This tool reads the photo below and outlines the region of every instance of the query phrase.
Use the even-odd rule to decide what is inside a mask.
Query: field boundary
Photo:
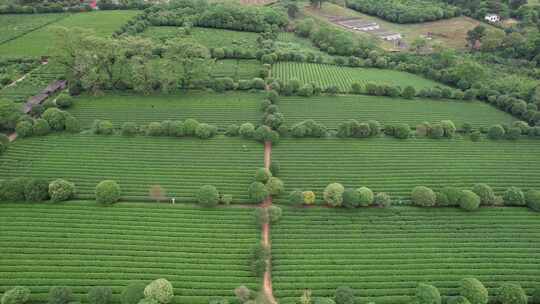
[[[271,253],[270,230],[270,224],[268,221],[262,225],[262,241],[264,246],[268,248],[270,257],[267,260],[267,264],[263,279],[263,291],[267,300],[273,304],[278,304],[273,295],[272,281],[271,272]],[[264,145],[264,165],[266,169],[270,170],[272,144],[270,141],[266,141]],[[270,196],[261,204],[261,208],[268,209],[268,207],[272,206],[272,197]]]
[[[38,27],[32,29],[28,31],[15,36],[1,42],[0,41],[0,45],[3,45],[11,41],[15,40],[24,36],[28,34],[43,28],[59,21],[70,16],[70,13],[60,13],[64,15],[51,21],[45,23]]]

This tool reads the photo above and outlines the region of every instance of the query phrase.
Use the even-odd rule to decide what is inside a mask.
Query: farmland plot
[[[2,14],[0,17],[0,44],[25,34],[46,25],[57,21],[67,16],[67,14]]]
[[[524,208],[483,208],[473,213],[451,208],[437,209],[423,209],[411,207],[397,207],[390,209],[366,208],[361,210],[325,209],[320,208],[304,209],[285,209],[281,221],[272,227],[272,271],[274,294],[281,303],[295,303],[304,289],[311,289],[314,297],[333,297],[335,289],[340,286],[348,286],[355,289],[358,303],[404,304],[411,303],[418,283],[434,284],[444,296],[457,295],[459,280],[468,277],[476,277],[485,284],[492,297],[499,284],[506,282],[516,282],[521,284],[529,295],[540,282],[540,226],[539,215]]]
[[[122,189],[122,195],[125,200],[149,200],[149,191],[153,186],[158,185],[165,189],[167,197],[175,197],[176,201],[191,202],[195,201],[195,196],[201,185],[215,185],[222,194],[232,194],[234,202],[249,203],[247,195],[247,187],[252,180],[253,172],[263,164],[263,146],[253,141],[222,137],[206,140],[187,138],[176,138],[139,136],[135,137],[57,134],[48,136],[16,140],[0,158],[0,170],[2,178],[27,177],[37,177],[49,179],[64,178],[76,184],[79,198],[93,198],[96,185],[102,180],[109,179],[117,181]]]
[[[167,278],[173,285],[175,294],[174,303],[207,304],[211,296],[223,296],[233,300],[233,289],[243,284],[257,290],[260,281],[252,276],[247,262],[251,248],[260,238],[252,221],[252,209],[236,208],[206,210],[197,208],[147,203],[140,204],[124,203],[105,208],[94,203],[71,202],[67,204],[0,204],[0,244],[2,251],[0,262],[0,294],[14,285],[26,286],[32,289],[32,302],[46,302],[48,289],[52,286],[70,286],[79,300],[85,300],[90,286],[110,286],[113,290],[115,303],[120,303],[119,295],[123,287],[134,282],[148,283],[157,278]]]
[[[212,69],[211,73],[213,77],[229,77],[235,80],[250,80],[256,77],[261,77],[260,73],[262,69],[262,66],[260,62],[256,60],[245,60],[227,59],[225,60],[220,60],[216,61]]]
[[[246,122],[258,123],[261,114],[259,108],[260,100],[264,97],[259,94],[228,92],[218,94],[199,92],[171,95],[151,95],[109,94],[102,96],[83,96],[76,99],[74,105],[69,111],[80,120],[83,127],[90,127],[95,119],[109,120],[118,128],[125,122],[135,122],[139,124],[147,124],[151,122],[167,120],[184,120],[190,118],[196,119],[201,122],[213,124],[223,128],[233,123],[240,124]]]
[[[483,102],[460,102],[453,100],[406,99],[358,95],[350,95],[348,96],[315,96],[307,98],[298,96],[286,97],[281,97],[279,106],[281,111],[286,117],[287,123],[292,124],[308,119],[312,119],[324,124],[328,127],[334,129],[343,121],[349,119],[355,119],[359,121],[377,120],[384,124],[407,123],[413,127],[424,121],[436,122],[442,120],[450,119],[459,127],[466,122],[476,127],[488,126],[500,123],[510,123],[515,120],[512,116]]]
[[[401,140],[387,138],[357,139],[285,139],[273,148],[272,158],[281,164],[280,177],[284,181],[287,193],[295,189],[312,190],[317,194],[317,201],[322,204],[322,192],[329,183],[340,182],[345,186],[357,188],[363,186],[369,187],[376,192],[386,192],[391,195],[396,203],[407,203],[410,199],[410,192],[416,186],[423,185],[438,190],[445,186],[454,186],[462,188],[470,188],[476,183],[488,183],[500,194],[508,187],[515,186],[526,189],[540,189],[540,160],[536,156],[540,151],[540,141],[523,139],[516,142],[507,140],[472,142],[467,139],[442,140],[428,139],[415,139]],[[286,202],[286,198],[278,198],[279,202]]]
[[[326,88],[333,85],[337,86],[341,92],[349,92],[351,88],[352,83],[357,82],[364,84],[371,82],[378,84],[385,84],[399,86],[403,87],[408,86],[412,86],[417,89],[430,88],[438,86],[444,87],[444,85],[438,83],[413,74],[399,71],[368,68],[362,68],[344,67],[332,65],[309,63],[287,62],[280,62],[272,66],[272,76],[283,81],[288,81],[295,79],[299,81],[303,84],[308,83],[313,83],[322,88]]]
[[[92,30],[99,36],[105,37],[110,35],[133,17],[140,12],[123,10],[121,11],[99,11],[93,12],[72,14],[65,18],[44,27],[1,45],[0,46],[0,56],[21,57],[36,57],[51,54],[55,39],[54,26],[60,26],[68,28],[81,27]]]
[[[49,64],[40,66],[28,74],[26,78],[12,86],[3,88],[0,92],[0,97],[21,103],[26,101],[29,97],[36,95],[43,91],[50,83],[56,81],[63,75],[64,71],[63,67],[59,64],[49,63]]]

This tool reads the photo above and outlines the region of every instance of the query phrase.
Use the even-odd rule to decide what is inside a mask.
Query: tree
[[[525,199],[527,204],[529,208],[535,211],[540,211],[540,191],[538,190],[530,190],[526,192]]]
[[[533,291],[532,298],[532,304],[540,304],[540,286],[537,285],[534,289]]]
[[[207,139],[212,137],[216,135],[217,133],[217,127],[213,125],[210,125],[205,123],[201,123],[196,129],[195,133],[198,138],[203,139]]]
[[[428,43],[426,39],[422,37],[417,37],[411,44],[410,49],[418,54],[420,54],[428,45]]]
[[[69,113],[65,112],[65,130],[68,132],[72,133],[76,133],[80,132],[80,124],[77,118],[76,118]]]
[[[0,304],[24,304],[29,301],[31,290],[25,287],[18,286],[13,288],[6,291],[1,298]]]
[[[49,196],[48,191],[49,184],[46,180],[42,179],[31,179],[25,184],[24,192],[25,200],[29,202],[39,202],[47,200]]]
[[[525,205],[525,197],[523,192],[521,189],[512,186],[507,189],[503,195],[503,200],[506,205],[521,206]]]
[[[287,13],[289,17],[293,19],[296,18],[299,11],[298,5],[294,2],[291,2],[287,4]]]
[[[161,304],[165,304],[170,303],[174,295],[173,288],[172,284],[166,279],[161,278],[153,281],[144,289],[144,294],[146,298],[153,299]]]
[[[272,176],[272,174],[269,169],[263,168],[258,168],[255,174],[255,181],[262,182],[260,183],[265,183],[269,181],[269,180]]]
[[[62,179],[57,179],[49,184],[49,195],[54,203],[55,202],[65,201],[73,197],[75,193],[75,186],[74,184]],[[55,304],[63,304],[61,303],[52,303]]]
[[[111,180],[103,180],[96,186],[95,191],[96,200],[98,203],[111,204],[116,202],[120,199],[121,193],[121,189],[119,185],[115,181]],[[98,304],[100,303],[95,303]]]
[[[416,296],[415,294],[416,302],[414,303],[421,304],[441,304],[441,296],[438,290],[435,286],[421,283],[417,285],[416,292]]]
[[[480,198],[477,194],[472,191],[467,190],[463,190],[459,202],[460,207],[465,210],[470,211],[478,209],[480,205]]]
[[[354,291],[352,288],[348,287],[338,287],[335,292],[334,300],[336,304],[354,304],[355,300]]]
[[[359,205],[363,207],[366,207],[372,204],[374,199],[374,194],[371,189],[370,189],[366,187],[362,187],[355,190],[358,192],[359,196]]]
[[[478,183],[473,186],[473,187],[472,191],[477,194],[480,198],[480,203],[483,205],[493,205],[496,201],[496,197],[495,193],[492,188],[488,185],[483,183]]]
[[[269,194],[268,190],[264,184],[260,182],[253,182],[249,187],[248,191],[250,199],[252,199],[255,203],[259,203],[263,202],[266,198],[268,198]]]
[[[480,281],[474,278],[466,278],[461,280],[459,291],[460,295],[466,298],[470,303],[479,304],[488,304],[488,291]]]
[[[343,193],[343,206],[347,208],[355,208],[359,206],[360,194],[354,189],[347,188]]]
[[[280,207],[273,205],[269,207],[268,206],[268,210],[269,218],[271,223],[277,223],[280,219],[282,215],[282,210]]]
[[[386,194],[388,193],[381,192],[379,193],[377,193],[374,198],[374,204],[378,205],[378,206],[386,208],[391,206],[392,202],[390,195]]]
[[[447,301],[447,304],[471,304],[468,299],[462,296],[455,296],[453,297],[449,297]]]
[[[49,134],[51,130],[48,122],[45,120],[41,118],[40,118],[36,120],[33,126],[33,131],[32,129],[33,134],[39,136],[43,136]]]
[[[426,207],[428,207],[435,206],[436,202],[436,195],[433,190],[427,187],[423,186],[418,186],[413,189],[411,196],[412,200],[412,202],[416,205]]]
[[[393,127],[393,131],[394,137],[398,138],[399,139],[405,139],[409,138],[410,134],[410,127],[409,125],[405,123],[400,123],[402,124],[398,124]]]
[[[197,120],[193,119],[186,119],[183,124],[184,134],[186,136],[195,136],[196,134],[197,128],[198,128],[200,123]]]
[[[192,83],[193,79],[200,79],[207,78],[209,75],[211,64],[210,52],[206,47],[195,42],[179,38],[175,38],[167,41],[165,56],[169,61],[169,65],[168,66],[180,80],[180,83],[183,88],[188,88]]]
[[[133,136],[137,134],[138,130],[138,129],[137,125],[133,122],[124,122],[121,128],[121,134],[124,136]]]
[[[266,184],[266,186],[270,195],[274,196],[278,196],[283,193],[284,189],[284,185],[282,181],[278,178],[276,177],[272,177],[270,178],[269,178]]]
[[[127,286],[123,289],[120,297],[121,299],[121,304],[138,304],[139,301],[144,298],[144,290],[146,286],[144,283],[140,282],[135,282],[137,283],[132,283]]]
[[[411,86],[406,86],[408,87],[405,87],[401,94],[402,96],[403,97],[407,99],[413,99],[415,97],[416,93],[416,92],[415,88]]]
[[[494,125],[490,127],[488,131],[488,136],[490,139],[494,139],[494,140],[503,138],[505,134],[505,132],[504,128],[500,125]]]
[[[338,207],[342,205],[343,199],[343,194],[345,190],[343,186],[341,184],[337,183],[330,183],[325,189],[323,193],[323,197],[326,203],[331,206],[334,207]]]
[[[93,286],[95,287],[91,287],[87,295],[88,302],[91,304],[108,304],[112,302],[112,289],[109,287],[105,287]]]
[[[53,287],[49,290],[48,299],[48,304],[67,304],[73,301],[73,294],[71,288],[63,286],[58,286],[60,287]]]
[[[477,45],[482,39],[486,33],[486,27],[482,25],[478,25],[473,29],[468,31],[466,41],[467,39],[468,44],[471,49],[476,49]]]
[[[211,185],[205,185],[200,188],[197,195],[197,199],[200,204],[206,207],[215,207],[219,202],[219,193],[217,189],[213,186]]]
[[[16,134],[17,132],[18,137],[25,138],[23,137],[28,137],[32,136],[32,131],[33,127],[32,123],[31,123],[27,121],[21,121],[19,122],[18,122],[15,128]]]
[[[274,160],[272,160],[269,169],[272,175],[277,177],[279,175],[280,169],[280,163],[278,161]]]
[[[49,108],[42,114],[42,118],[46,120],[51,128],[53,130],[57,131],[61,131],[65,129],[65,113],[62,111],[56,108]]]
[[[255,128],[253,124],[249,123],[245,123],[240,126],[239,133],[243,138],[247,139],[251,139],[254,137],[255,133]]]
[[[29,178],[20,177],[4,181],[1,185],[0,192],[0,200],[12,202],[21,202],[25,200],[25,189],[30,180]]]
[[[298,206],[303,204],[304,202],[304,196],[302,191],[300,190],[294,190],[289,194],[288,199],[291,205]]]
[[[497,291],[497,295],[498,303],[503,304],[527,304],[528,298],[525,292],[520,285],[512,283],[503,283]]]
[[[302,192],[303,196],[303,203],[307,205],[311,205],[315,204],[316,198],[316,196],[314,192],[312,191],[304,191]]]
[[[16,126],[17,122],[22,115],[21,106],[12,102],[4,99],[0,99],[0,130],[14,130]]]

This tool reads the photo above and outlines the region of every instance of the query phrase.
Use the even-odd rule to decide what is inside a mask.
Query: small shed
[[[487,14],[484,19],[489,22],[491,23],[495,23],[501,21],[501,17],[499,15],[495,14]]]

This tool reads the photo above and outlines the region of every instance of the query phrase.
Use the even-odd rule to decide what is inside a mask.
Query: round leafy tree
[[[386,208],[391,206],[392,202],[390,195],[386,194],[388,193],[381,192],[379,193],[377,193],[374,198],[374,203],[379,206],[384,207]]]
[[[315,204],[316,198],[316,196],[314,192],[312,191],[304,191],[303,193],[302,191],[303,197],[303,203],[307,205],[311,205]]]
[[[112,289],[109,287],[104,287],[94,286],[96,287],[91,287],[87,295],[88,303],[93,304],[108,304],[112,302]]]
[[[33,126],[33,134],[39,136],[41,136],[49,134],[51,130],[49,123],[45,120],[40,118],[36,120]]]
[[[184,132],[186,136],[195,136],[196,134],[197,127],[199,126],[199,122],[197,120],[193,119],[186,119],[184,122]]]
[[[160,122],[151,122],[147,127],[147,135],[152,136],[159,136],[163,135],[163,130]]]
[[[121,303],[124,304],[137,304],[140,300],[144,298],[144,290],[146,286],[144,283],[140,282],[136,283],[132,283],[127,286],[122,290],[121,297]]]
[[[298,206],[304,203],[304,196],[302,191],[298,190],[294,190],[292,191],[291,191],[288,197],[289,202],[291,205],[295,205]]]
[[[280,163],[277,161],[272,161],[269,168],[272,175],[277,177],[279,175],[280,169]]]
[[[474,278],[466,278],[461,280],[459,291],[460,295],[466,298],[470,303],[481,304],[488,304],[488,291],[480,281]]]
[[[133,136],[137,134],[138,130],[138,128],[136,124],[132,122],[125,122],[122,126],[121,131],[122,135],[127,136]]]
[[[503,199],[505,204],[507,205],[520,206],[525,205],[525,197],[523,191],[516,187],[509,187],[505,192],[503,195]]]
[[[418,186],[413,189],[411,196],[412,198],[412,202],[416,205],[426,207],[434,206],[436,203],[436,195],[433,190],[427,187],[423,186]]]
[[[366,207],[372,204],[374,200],[374,194],[371,189],[370,189],[366,187],[361,187],[356,190],[359,194],[359,202],[360,206],[365,207]]]
[[[172,284],[166,279],[161,278],[155,280],[145,287],[144,292],[145,298],[153,299],[157,301],[162,304],[166,304],[170,302],[174,296]]]
[[[67,304],[73,301],[73,294],[71,288],[64,286],[56,286],[58,287],[53,287],[49,290],[48,299],[48,304]]]
[[[15,130],[18,136],[22,138],[32,136],[33,130],[33,124],[27,121],[21,121],[17,123]]]
[[[421,283],[417,285],[415,297],[417,304],[441,304],[441,296],[438,289],[434,286],[426,284]]]
[[[21,202],[25,200],[25,189],[30,180],[29,178],[19,177],[14,179],[6,180],[1,184],[0,193],[1,200],[5,201],[14,202]]]
[[[343,206],[347,208],[355,208],[359,206],[360,194],[354,189],[349,189],[345,189],[343,193]]]
[[[284,185],[282,181],[279,178],[275,177],[271,177],[266,184],[266,186],[271,196],[278,196],[284,192]]]
[[[49,124],[52,130],[59,131],[60,131],[64,130],[65,126],[65,113],[62,111],[56,108],[49,108],[42,114],[42,118],[46,120]]]
[[[217,134],[217,129],[215,126],[204,123],[200,123],[196,129],[195,134],[198,138],[203,139],[207,139],[211,138]]]
[[[280,219],[282,215],[282,210],[280,207],[273,205],[269,207],[268,208],[268,212],[271,224],[272,223],[277,223]]]
[[[335,292],[334,300],[336,304],[354,304],[355,300],[354,291],[352,288],[348,287],[338,287]]]
[[[264,184],[260,182],[253,182],[249,187],[248,191],[250,199],[252,199],[255,203],[259,203],[263,202],[266,198],[268,198],[269,194],[268,190]]]
[[[121,194],[121,190],[119,185],[115,181],[111,180],[104,180],[97,185],[95,190],[96,200],[99,203],[103,203],[110,204],[116,202],[120,199]]]
[[[65,116],[65,129],[67,132],[76,133],[80,132],[81,128],[78,119],[71,115],[72,114],[67,113]]]
[[[445,302],[448,304],[471,304],[468,299],[462,296],[453,296],[455,297],[451,297]]]
[[[323,197],[325,202],[329,205],[333,207],[338,207],[342,205],[343,199],[343,194],[345,190],[343,186],[344,185],[342,185],[338,183],[330,183],[325,189],[323,193]]]
[[[57,179],[49,184],[49,196],[53,202],[58,202],[67,200],[73,197],[75,193],[75,186],[74,184],[62,179]]]
[[[525,197],[528,207],[536,211],[540,211],[540,191],[538,190],[528,190]]]
[[[200,204],[206,207],[212,207],[216,206],[219,202],[219,193],[215,186],[209,185],[203,185],[199,190],[197,195],[197,199]]]
[[[497,291],[497,295],[498,303],[503,304],[527,304],[528,298],[525,292],[520,285],[512,283],[503,283]]]
[[[72,97],[67,94],[61,93],[57,98],[55,103],[59,108],[66,109],[72,106],[73,102],[73,97]]]
[[[39,202],[44,201],[48,199],[49,195],[48,191],[49,185],[48,181],[41,179],[32,179],[26,183],[24,191],[25,200],[31,202]]]
[[[505,136],[505,132],[504,128],[500,125],[494,125],[490,127],[488,131],[488,137],[491,139],[500,139],[504,137]]]
[[[477,194],[473,192],[468,190],[463,190],[459,202],[460,207],[465,210],[470,211],[478,209],[480,205],[480,198]]]
[[[495,193],[492,188],[488,185],[483,183],[479,183],[475,184],[472,190],[475,193],[480,197],[480,203],[483,205],[493,205],[496,201],[496,197]]]
[[[255,133],[255,128],[253,124],[249,123],[245,123],[240,126],[239,131],[240,136],[244,137],[242,138],[250,139],[254,137]]]
[[[394,137],[401,139],[405,139],[409,138],[410,134],[410,126],[407,124],[403,124],[398,124],[393,127],[393,131]]]
[[[271,177],[272,177],[272,173],[268,169],[264,168],[258,168],[255,174],[255,180],[259,182],[264,183],[268,182]]]
[[[18,286],[6,291],[3,295],[1,299],[1,304],[23,304],[27,302],[29,300],[30,296],[30,289],[29,289],[25,287]]]

